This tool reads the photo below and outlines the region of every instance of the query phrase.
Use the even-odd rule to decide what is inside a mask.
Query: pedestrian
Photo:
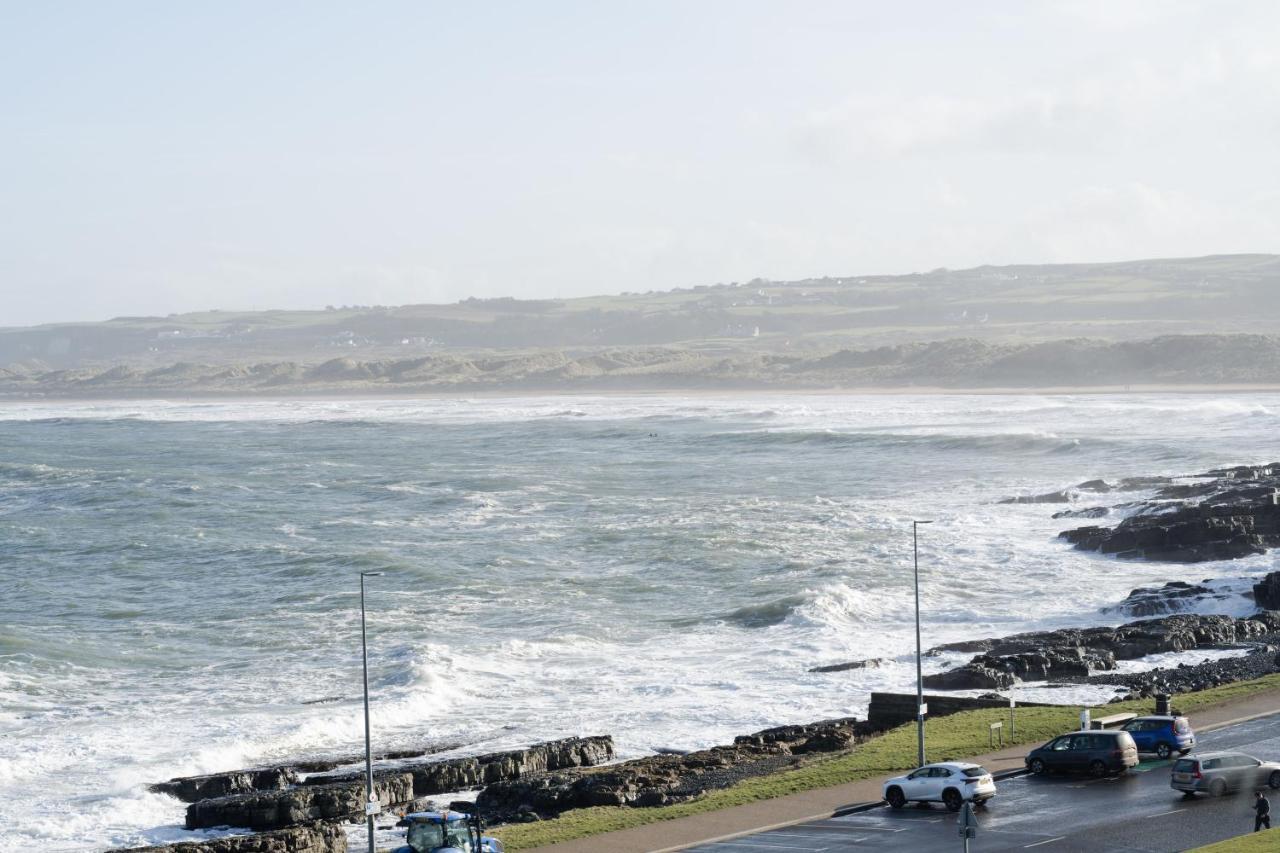
[[[1255,823],[1254,832],[1257,832],[1264,827],[1270,830],[1271,826],[1270,815],[1270,803],[1261,790],[1256,793],[1254,809],[1255,811]]]

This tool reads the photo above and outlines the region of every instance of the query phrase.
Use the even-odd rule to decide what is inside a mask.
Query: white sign
[[[1081,730],[1089,730],[1091,726],[1091,716],[1090,709],[1086,708],[1080,712],[1080,726]]]
[[[380,802],[376,799],[369,799],[365,805],[365,812],[366,816],[372,816],[380,814],[382,809]]]
[[[1016,707],[1015,700],[1012,694],[1009,698],[1009,707],[1012,709]]]
[[[927,703],[920,703],[918,710],[918,716],[923,717],[928,713],[928,707]]]

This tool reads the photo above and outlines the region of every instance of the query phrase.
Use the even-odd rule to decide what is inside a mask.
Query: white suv
[[[944,762],[924,766],[908,774],[887,780],[883,787],[883,797],[892,808],[901,808],[911,801],[922,802],[942,802],[950,811],[958,811],[966,800],[979,805],[996,795],[996,786],[990,773],[979,765],[961,762]]]

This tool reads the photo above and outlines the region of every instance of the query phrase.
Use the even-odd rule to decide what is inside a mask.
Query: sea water
[[[570,735],[613,734],[621,756],[715,744],[761,727],[863,713],[872,689],[912,689],[914,674],[912,519],[933,521],[918,531],[924,645],[1058,626],[1114,623],[1123,618],[1101,612],[1138,585],[1213,577],[1249,578],[1277,568],[1273,556],[1193,566],[1122,561],[1072,550],[1056,537],[1062,529],[1093,522],[1051,518],[1062,504],[1000,504],[1004,497],[1047,492],[1093,478],[1193,474],[1217,466],[1276,461],[1280,395],[762,395],[217,402],[9,403],[0,405],[0,850],[82,851],[200,837],[181,828],[185,805],[145,787],[155,781],[320,753],[362,750],[359,571],[386,572],[367,581],[369,682],[375,747],[455,741],[474,753]],[[863,658],[883,658],[879,668],[814,675],[811,667]],[[1222,612],[1249,612],[1249,602],[1240,595],[1216,605]],[[930,672],[961,662],[965,655],[926,659]],[[1102,495],[1078,505],[1113,503],[1140,495]]]

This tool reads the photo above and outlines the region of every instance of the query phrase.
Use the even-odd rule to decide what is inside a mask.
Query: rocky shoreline
[[[553,741],[518,750],[449,760],[432,756],[459,745],[434,745],[379,756],[374,783],[383,806],[398,810],[428,808],[430,796],[477,790],[475,806],[489,823],[539,820],[590,806],[652,807],[684,801],[749,778],[803,765],[817,755],[851,749],[880,731],[868,721],[843,718],[769,729],[736,738],[734,743],[684,754],[663,754],[614,763],[613,739],[606,735]],[[1109,627],[1059,629],[945,644],[928,653],[975,652],[964,665],[925,677],[924,686],[936,690],[1003,689],[1021,681],[1116,685],[1128,689],[1119,699],[1203,689],[1280,670],[1280,571],[1252,586],[1257,612],[1246,618],[1181,612],[1227,597],[1208,580],[1195,584],[1175,579],[1161,587],[1139,588],[1110,610],[1148,618]],[[1222,469],[1182,478],[1140,477],[1111,484],[1097,479],[1052,493],[1011,498],[1006,503],[1070,503],[1084,496],[1156,490],[1143,500],[1060,511],[1054,518],[1122,518],[1114,527],[1088,526],[1065,531],[1060,536],[1078,548],[1122,558],[1187,563],[1250,556],[1280,545],[1280,464]],[[134,849],[136,853],[344,853],[347,839],[339,824],[361,820],[364,795],[363,774],[350,768],[359,758],[345,756],[168,780],[151,788],[188,803],[186,828],[239,827],[256,833],[164,847]],[[1165,652],[1244,647],[1252,649],[1247,655],[1133,674],[1116,673],[1117,662]],[[830,673],[879,667],[881,661],[873,659],[816,667],[811,672]]]

